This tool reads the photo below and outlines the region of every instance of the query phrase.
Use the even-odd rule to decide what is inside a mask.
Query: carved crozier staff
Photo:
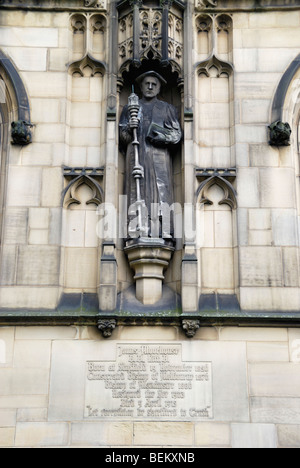
[[[139,161],[139,143],[137,135],[137,131],[139,124],[139,116],[138,118],[140,108],[138,96],[134,92],[134,87],[132,93],[129,97],[128,102],[128,109],[130,117],[130,126],[133,131],[133,139],[132,144],[134,151],[135,162],[132,174],[135,179],[136,183],[136,189],[137,199],[136,201],[138,217],[138,224],[136,230],[143,235],[148,230],[143,226],[142,217],[142,207],[145,206],[145,201],[141,199],[140,181],[144,176],[144,170]]]

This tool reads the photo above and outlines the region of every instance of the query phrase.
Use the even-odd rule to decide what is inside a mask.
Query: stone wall
[[[118,150],[118,119],[129,94],[128,61],[133,53],[132,13],[123,1],[118,14],[114,2],[2,1],[0,7],[0,215],[1,237],[0,268],[0,446],[5,447],[271,447],[300,447],[300,341],[299,322],[300,300],[299,80],[300,6],[298,0],[187,1],[185,11],[180,2],[174,2],[171,45],[173,70],[168,70],[171,84],[164,97],[181,107],[184,142],[174,161],[174,185],[176,200],[188,218],[165,278],[168,300],[160,306],[144,308],[132,295],[134,279],[124,252],[124,242],[115,232],[104,243],[97,210],[104,202],[114,207],[113,221],[121,226],[119,196],[123,194],[124,158]],[[10,123],[26,118],[31,121],[32,143],[23,146],[11,144]],[[292,134],[288,146],[271,144],[269,126],[276,120],[290,123]],[[109,319],[116,325],[112,336],[105,340],[96,327],[98,319]],[[186,338],[181,320],[192,319],[191,329],[192,339]],[[129,357],[146,353],[139,369]],[[23,87],[20,95],[14,87],[16,76]],[[8,62],[14,72],[10,76],[4,64]],[[128,393],[123,400],[119,394],[121,389]],[[88,378],[89,364],[94,369]]]
[[[222,14],[193,9],[189,21],[193,28],[190,33],[192,63],[196,70],[191,87],[194,122],[185,117],[185,146],[181,162],[176,160],[174,177],[177,201],[183,207],[189,203],[194,204],[197,212],[196,233],[193,238],[198,266],[190,281],[198,300],[201,294],[219,294],[236,295],[243,310],[260,311],[298,311],[300,302],[299,275],[299,219],[297,73],[293,77],[283,103],[282,115],[293,128],[291,147],[270,146],[268,125],[272,123],[272,102],[284,73],[298,55],[300,11],[235,12]],[[2,308],[55,309],[63,292],[96,294],[101,283],[101,241],[95,233],[99,218],[96,214],[97,202],[113,203],[118,211],[118,196],[122,194],[124,163],[117,149],[117,116],[107,121],[109,76],[107,72],[109,36],[109,26],[105,12],[55,12],[49,11],[1,10],[1,51],[13,62],[28,93],[33,127],[32,144],[24,147],[10,146],[8,159],[3,173],[6,196],[3,202],[3,224],[0,297]],[[238,169],[232,184],[232,193],[236,190],[236,206],[228,204],[218,205],[224,196],[224,184],[215,184],[206,189],[205,198],[214,202],[210,205],[203,204],[203,197],[195,198],[201,179],[194,174],[195,168],[232,168]],[[87,205],[95,187],[84,182],[75,187],[73,195],[80,201],[80,205],[70,204],[70,194],[62,201],[62,192],[70,181],[62,172],[62,166],[99,168],[105,166],[105,175],[97,178],[104,192],[95,204]],[[173,262],[166,276],[166,284],[184,298],[191,285],[184,284],[178,266],[185,254],[184,239],[179,240]],[[119,266],[111,286],[115,292],[126,290],[134,281],[122,249],[122,240],[115,240],[116,246],[114,254]]]
[[[104,340],[94,327],[17,327],[0,328],[0,376],[1,380],[0,399],[0,445],[8,447],[98,447],[213,447],[254,448],[299,447],[300,443],[300,386],[298,369],[300,356],[300,333],[298,329],[276,328],[202,328],[192,341],[187,340],[181,330],[174,328],[120,327],[113,339]],[[87,411],[85,398],[87,369],[87,361],[108,361],[110,365],[114,363],[117,345],[181,345],[185,364],[200,360],[211,363],[213,413],[210,417],[188,416],[175,421],[171,418],[145,418],[128,419],[118,416],[102,418],[92,417]],[[179,405],[179,400],[172,399]],[[155,390],[156,397],[159,390]]]

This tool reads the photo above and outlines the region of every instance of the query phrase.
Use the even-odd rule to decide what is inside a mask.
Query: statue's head
[[[157,73],[153,71],[150,71],[145,73],[138,78],[137,81],[141,89],[143,95],[145,99],[151,100],[158,96],[160,92],[161,88],[161,86],[167,84],[165,80]]]
[[[160,82],[156,77],[148,76],[150,77],[145,77],[141,83],[141,90],[144,97],[149,100],[154,98],[157,97],[160,92],[161,86]]]

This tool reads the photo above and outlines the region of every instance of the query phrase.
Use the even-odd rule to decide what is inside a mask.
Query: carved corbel
[[[216,7],[218,4],[218,0],[196,0],[196,6],[197,8],[201,8]]]
[[[106,5],[106,1],[104,0],[84,0],[84,3],[85,7],[92,8],[100,8],[104,9]]]
[[[12,130],[11,129],[12,144],[14,145],[25,146],[31,143],[32,141],[32,134],[30,129],[34,127],[33,126],[32,124],[26,121],[22,120],[17,120],[19,121],[12,122],[11,126]]]
[[[290,139],[292,131],[290,126],[289,123],[284,123],[280,121],[277,121],[273,123],[268,127],[270,131],[270,139],[269,144],[272,146],[289,146],[290,144]]]
[[[182,322],[182,328],[188,338],[193,338],[200,327],[200,320],[194,319],[183,319]]]
[[[102,334],[104,338],[110,338],[113,332],[116,327],[117,323],[115,319],[99,319],[97,325],[97,327]]]

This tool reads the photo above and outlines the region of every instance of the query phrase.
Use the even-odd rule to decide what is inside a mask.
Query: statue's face
[[[155,77],[150,76],[145,78],[141,84],[141,90],[145,98],[150,100],[154,98],[160,93],[161,85],[160,81]]]

